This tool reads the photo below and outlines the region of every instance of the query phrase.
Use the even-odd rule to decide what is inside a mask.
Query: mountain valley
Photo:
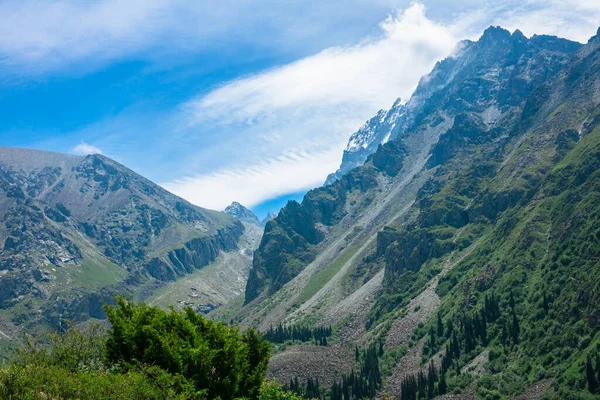
[[[6,357],[30,335],[106,319],[104,304],[115,304],[116,295],[172,312],[159,323],[163,337],[149,328],[139,336],[158,338],[166,355],[173,347],[163,332],[185,332],[181,336],[193,337],[182,322],[163,322],[182,314],[196,323],[194,334],[225,330],[222,325],[195,319],[197,313],[244,332],[241,348],[261,339],[252,337],[254,328],[271,344],[271,358],[261,371],[299,397],[329,399],[592,399],[600,394],[600,31],[585,44],[546,35],[527,36],[491,25],[477,41],[461,41],[451,56],[437,63],[406,102],[397,99],[388,111],[382,110],[351,135],[338,170],[329,175],[325,184],[262,220],[237,201],[220,212],[194,206],[111,159],[98,154],[78,156],[0,146],[0,355]],[[121,304],[109,317],[134,314],[134,306]],[[186,365],[182,359],[165,360],[168,365]],[[197,380],[203,366],[189,366]],[[256,365],[260,356],[249,350]],[[238,334],[227,331],[227,341]]]

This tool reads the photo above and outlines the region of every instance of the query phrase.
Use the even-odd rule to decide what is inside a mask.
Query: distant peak
[[[511,33],[507,30],[499,26],[489,26],[484,32],[480,39],[480,41],[486,42],[491,41],[495,41],[508,39],[511,37]]]
[[[513,32],[512,37],[515,40],[527,40],[527,37],[518,29],[517,29]]]
[[[241,221],[257,225],[261,225],[259,220],[254,213],[253,213],[248,209],[237,201],[233,201],[230,205],[225,208],[224,212],[234,217],[239,219]]]
[[[266,216],[261,222],[264,225],[271,220],[277,217],[278,213],[276,212],[268,212]]]

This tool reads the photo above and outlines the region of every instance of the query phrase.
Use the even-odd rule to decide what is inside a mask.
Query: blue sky
[[[408,98],[421,76],[427,73],[438,59],[450,55],[458,39],[476,39],[488,25],[501,25],[511,30],[519,28],[527,35],[538,33],[555,34],[584,42],[594,34],[600,21],[600,4],[595,0],[529,0],[501,2],[453,1],[348,0],[344,1],[218,1],[146,0],[58,1],[0,1],[0,145],[83,154],[100,151],[196,204],[219,210],[234,200],[253,208],[261,216],[320,183],[338,167],[348,136],[379,109],[389,107],[397,97]]]

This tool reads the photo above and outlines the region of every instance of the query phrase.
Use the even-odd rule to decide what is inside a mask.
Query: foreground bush
[[[264,342],[252,329],[240,334],[236,329],[206,319],[188,308],[183,313],[172,310],[168,312],[141,304],[137,305],[119,298],[116,307],[107,307],[106,311],[112,326],[109,330],[96,325],[83,329],[72,329],[63,334],[52,334],[38,341],[30,341],[20,350],[10,366],[0,370],[0,399],[180,399],[232,399],[236,398],[259,399],[266,395],[271,399],[289,397],[275,397],[278,389],[263,383],[269,357],[269,344]]]
[[[119,373],[103,371],[74,372],[57,366],[15,365],[8,368],[0,369],[0,399],[34,400],[45,399],[78,399],[82,400],[103,399],[125,400],[132,399],[147,399],[151,400],[168,399],[185,399],[196,398],[190,389],[188,392],[174,389],[171,377],[157,369],[141,369],[135,372]]]
[[[256,398],[265,375],[269,356],[269,345],[265,342],[251,329],[240,335],[236,329],[206,319],[189,308],[182,313],[173,311],[167,313],[157,308],[130,303],[120,299],[115,307],[107,307],[107,315],[112,327],[106,346],[108,362],[127,371],[134,369],[140,364],[154,365],[175,376],[191,382],[199,394],[212,398],[220,397],[224,399],[239,397]]]

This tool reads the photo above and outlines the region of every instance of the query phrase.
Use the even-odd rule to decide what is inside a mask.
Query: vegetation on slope
[[[425,278],[441,266],[440,256],[474,243],[474,251],[439,281],[437,292],[443,299],[439,314],[428,324],[417,329],[413,335],[416,340],[425,338],[422,357],[424,363],[441,358],[441,370],[445,375],[444,386],[451,389],[472,378],[465,368],[478,354],[488,354],[489,360],[474,387],[478,398],[495,399],[508,398],[522,392],[527,385],[547,378],[553,382],[547,398],[574,399],[594,398],[597,390],[597,365],[595,359],[600,347],[600,301],[598,297],[600,277],[600,199],[600,128],[597,124],[599,113],[595,86],[600,76],[600,50],[597,42],[592,42],[558,78],[534,93],[512,125],[506,124],[503,132],[480,132],[477,142],[464,143],[445,155],[446,161],[437,171],[434,180],[422,191],[419,214],[413,224],[382,234],[380,249],[387,260],[384,293],[372,311],[372,318],[376,321],[386,316],[380,311],[401,305],[427,282]],[[403,384],[409,399],[424,389],[417,376],[411,376]],[[448,146],[452,138],[441,140],[437,146]]]
[[[385,264],[383,289],[367,319],[368,335],[387,335],[384,319],[403,318],[403,308],[444,269],[436,290],[442,304],[429,323],[419,325],[412,334],[411,350],[421,356],[420,370],[403,377],[404,398],[428,398],[447,391],[473,390],[478,398],[501,399],[514,397],[536,382],[552,382],[548,398],[581,399],[597,397],[600,365],[596,360],[600,347],[600,230],[600,111],[597,88],[600,77],[600,44],[597,36],[575,55],[557,76],[549,80],[520,103],[514,99],[499,120],[490,122],[479,112],[464,111],[456,115],[453,124],[432,149],[427,168],[434,176],[421,190],[409,218],[378,233],[377,251],[367,262]],[[319,390],[323,397],[339,396],[339,386],[333,391]],[[474,373],[469,367],[475,359],[483,360]]]

